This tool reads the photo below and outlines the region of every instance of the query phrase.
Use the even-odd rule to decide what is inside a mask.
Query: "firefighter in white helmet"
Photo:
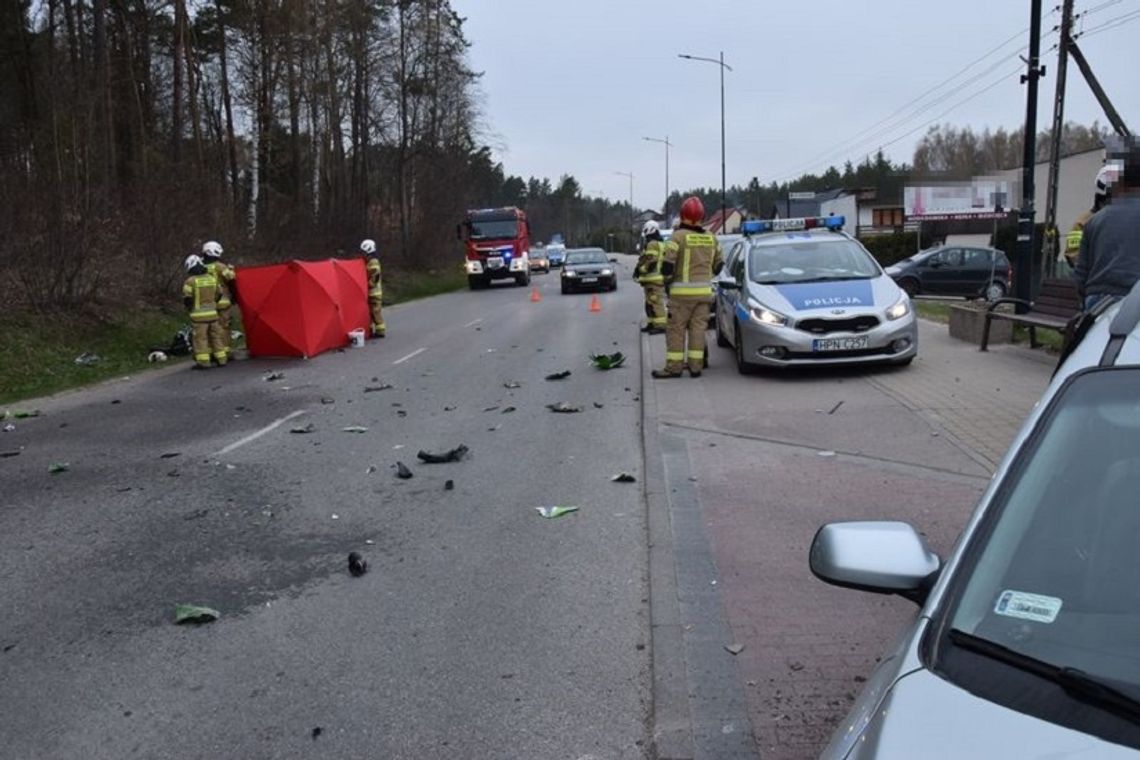
[[[202,255],[207,269],[215,278],[217,282],[217,305],[219,332],[221,336],[223,347],[223,351],[228,359],[231,352],[231,319],[232,303],[235,298],[235,284],[236,274],[235,269],[222,261],[223,249],[220,243],[213,241],[207,241],[202,248]]]
[[[371,320],[371,333],[373,338],[383,338],[386,334],[386,327],[382,314],[382,294],[381,265],[375,241],[371,239],[364,239],[360,245],[360,251],[366,259],[366,266],[368,278],[368,297]]]
[[[645,241],[643,250],[635,267],[634,276],[644,289],[646,319],[648,324],[641,330],[650,334],[664,333],[667,320],[664,283],[664,278],[661,272],[661,265],[665,249],[659,226],[656,221],[650,220],[645,223],[642,229],[642,235]]]
[[[208,271],[201,256],[194,254],[187,257],[184,263],[187,276],[182,288],[183,302],[188,311],[192,327],[192,348],[197,369],[210,369],[212,358],[220,367],[227,363],[227,356],[222,343],[218,322],[217,299],[218,288],[215,276]]]

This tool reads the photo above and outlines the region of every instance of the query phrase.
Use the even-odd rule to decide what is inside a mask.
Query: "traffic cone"
[[[593,313],[600,312],[601,310],[601,305],[597,295],[595,294],[592,298],[589,308],[589,311]]]
[[[532,292],[530,297],[530,301],[536,303],[541,301],[541,295],[537,287],[533,287]]]

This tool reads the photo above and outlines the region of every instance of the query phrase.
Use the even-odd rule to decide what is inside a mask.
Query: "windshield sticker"
[[[1050,623],[1054,622],[1062,606],[1062,599],[1053,597],[1010,590],[1005,590],[1000,595],[994,609],[995,614],[1043,623]]]

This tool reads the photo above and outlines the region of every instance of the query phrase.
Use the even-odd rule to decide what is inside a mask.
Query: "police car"
[[[717,345],[735,350],[737,367],[743,374],[764,366],[773,367],[871,363],[910,364],[918,350],[917,322],[909,298],[859,243],[841,230],[846,220],[842,216],[748,221],[741,228],[748,238],[738,255],[730,257],[725,270],[716,282],[717,319]]]

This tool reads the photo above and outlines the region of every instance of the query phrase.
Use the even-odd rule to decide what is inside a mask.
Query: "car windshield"
[[[1137,393],[1140,368],[1096,370],[1076,376],[1058,398],[1053,409],[998,492],[998,502],[991,508],[998,518],[969,551],[957,575],[963,584],[954,590],[943,628],[999,645],[1016,653],[1064,669],[1073,668],[1132,696],[1140,695],[1140,567],[1137,557],[1140,533],[1140,397]]]
[[[517,236],[518,224],[517,220],[508,220],[491,221],[479,220],[473,220],[468,223],[469,236],[471,240],[488,239],[513,239]]]
[[[778,284],[871,278],[879,275],[880,271],[873,259],[859,244],[847,239],[825,239],[805,238],[784,243],[757,245],[751,249],[749,259],[749,278],[760,284]]]
[[[567,254],[566,259],[566,264],[591,264],[608,263],[608,259],[603,251],[575,251]]]

